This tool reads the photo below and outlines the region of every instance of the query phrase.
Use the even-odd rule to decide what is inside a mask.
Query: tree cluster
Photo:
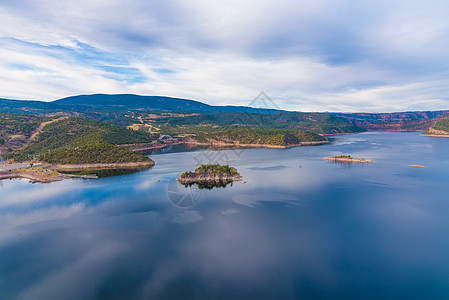
[[[63,148],[41,155],[40,161],[52,164],[83,164],[106,163],[116,163],[139,162],[152,161],[147,157],[131,151],[129,149],[121,147],[104,142],[99,142],[97,143],[89,144],[72,148]]]
[[[216,175],[218,174],[235,175],[239,173],[233,168],[228,165],[212,164],[203,164],[194,170],[196,172],[188,171],[181,174],[181,178],[191,177],[199,175]]]

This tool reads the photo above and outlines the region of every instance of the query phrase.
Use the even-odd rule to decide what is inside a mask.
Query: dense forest
[[[230,165],[210,164],[203,164],[196,168],[194,172],[190,171],[187,171],[181,174],[179,178],[187,178],[196,176],[211,175],[209,176],[220,175],[239,175],[239,174],[236,169],[229,166]]]
[[[52,164],[82,164],[105,163],[116,163],[139,162],[149,162],[152,160],[147,157],[131,151],[127,148],[121,147],[104,142],[98,142],[96,143],[91,143],[81,146],[73,148],[63,148],[41,155],[40,161]]]
[[[33,115],[7,114],[0,114],[0,144],[3,157],[8,159],[13,158],[17,161],[26,161],[39,156],[61,150],[61,154],[74,149],[82,149],[87,145],[90,147],[95,144],[103,145],[103,149],[108,149],[109,153],[115,153],[116,155],[111,156],[114,161],[119,161],[117,155],[126,153],[122,151],[116,151],[112,148],[104,148],[106,143],[111,146],[116,145],[143,143],[150,143],[156,138],[149,133],[142,131],[134,131],[126,128],[99,122],[84,118],[66,117],[41,117]],[[128,156],[129,152],[125,157],[125,160],[135,161],[136,158],[141,159],[140,155],[136,156]],[[101,156],[99,156],[103,162],[105,159]],[[8,147],[12,145],[16,146],[14,148]]]
[[[216,141],[237,144],[253,144],[283,146],[296,145],[305,142],[309,142],[326,141],[326,138],[310,132],[299,130],[266,129],[234,129],[230,130],[211,133],[199,134],[193,139],[201,143],[206,143],[212,141]]]

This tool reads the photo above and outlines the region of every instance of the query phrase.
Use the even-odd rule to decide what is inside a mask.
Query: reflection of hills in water
[[[127,175],[139,172],[143,170],[144,169],[96,169],[98,170],[92,169],[94,170],[86,170],[75,172],[68,172],[60,171],[60,173],[78,175],[95,175],[99,178]]]
[[[194,185],[197,185],[199,189],[206,189],[211,190],[214,188],[225,188],[230,184],[231,187],[233,183],[232,179],[228,181],[204,181],[192,183],[189,183],[181,184],[185,186],[186,188],[191,187]]]
[[[360,167],[369,165],[366,163],[355,162],[349,161],[336,161],[328,160],[328,162],[332,164],[337,164],[346,167],[351,167],[355,166]]]
[[[210,151],[225,150],[230,150],[239,148],[240,149],[245,149],[245,147],[227,146],[215,146],[205,145],[185,144],[170,144],[162,148],[148,150],[139,152],[144,155],[158,154],[173,153],[190,152],[204,150]]]
[[[205,150],[207,147],[203,146],[192,145],[184,144],[168,144],[168,145],[162,148],[158,149],[155,149],[144,151],[139,152],[144,155],[156,154],[173,153],[186,152],[197,151],[198,149],[202,150],[201,149]]]

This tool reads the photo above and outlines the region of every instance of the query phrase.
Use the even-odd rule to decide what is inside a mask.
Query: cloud
[[[0,97],[50,100],[74,94],[99,93],[133,93],[149,95],[164,95],[196,99],[212,104],[247,105],[261,91],[265,91],[281,108],[308,111],[389,111],[411,109],[448,109],[449,92],[444,86],[448,77],[449,23],[447,16],[449,4],[441,0],[433,0],[429,2],[396,0],[387,2],[371,1],[360,2],[328,0],[312,1],[276,1],[272,0],[239,2],[234,0],[216,2],[197,0],[187,2],[178,0],[158,1],[78,1],[74,2],[17,0],[0,3],[0,86]]]

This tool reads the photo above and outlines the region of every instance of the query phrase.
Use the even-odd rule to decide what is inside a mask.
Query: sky
[[[79,94],[106,93],[110,94],[129,93],[144,95],[160,95],[198,100],[213,105],[249,105],[262,91],[270,98],[275,106],[284,109],[302,111],[384,112],[412,110],[432,110],[449,109],[449,2],[444,0],[238,0],[207,1],[203,0],[135,0],[131,1],[103,0],[1,0],[0,5],[0,97],[10,99],[41,100],[48,101]]]

